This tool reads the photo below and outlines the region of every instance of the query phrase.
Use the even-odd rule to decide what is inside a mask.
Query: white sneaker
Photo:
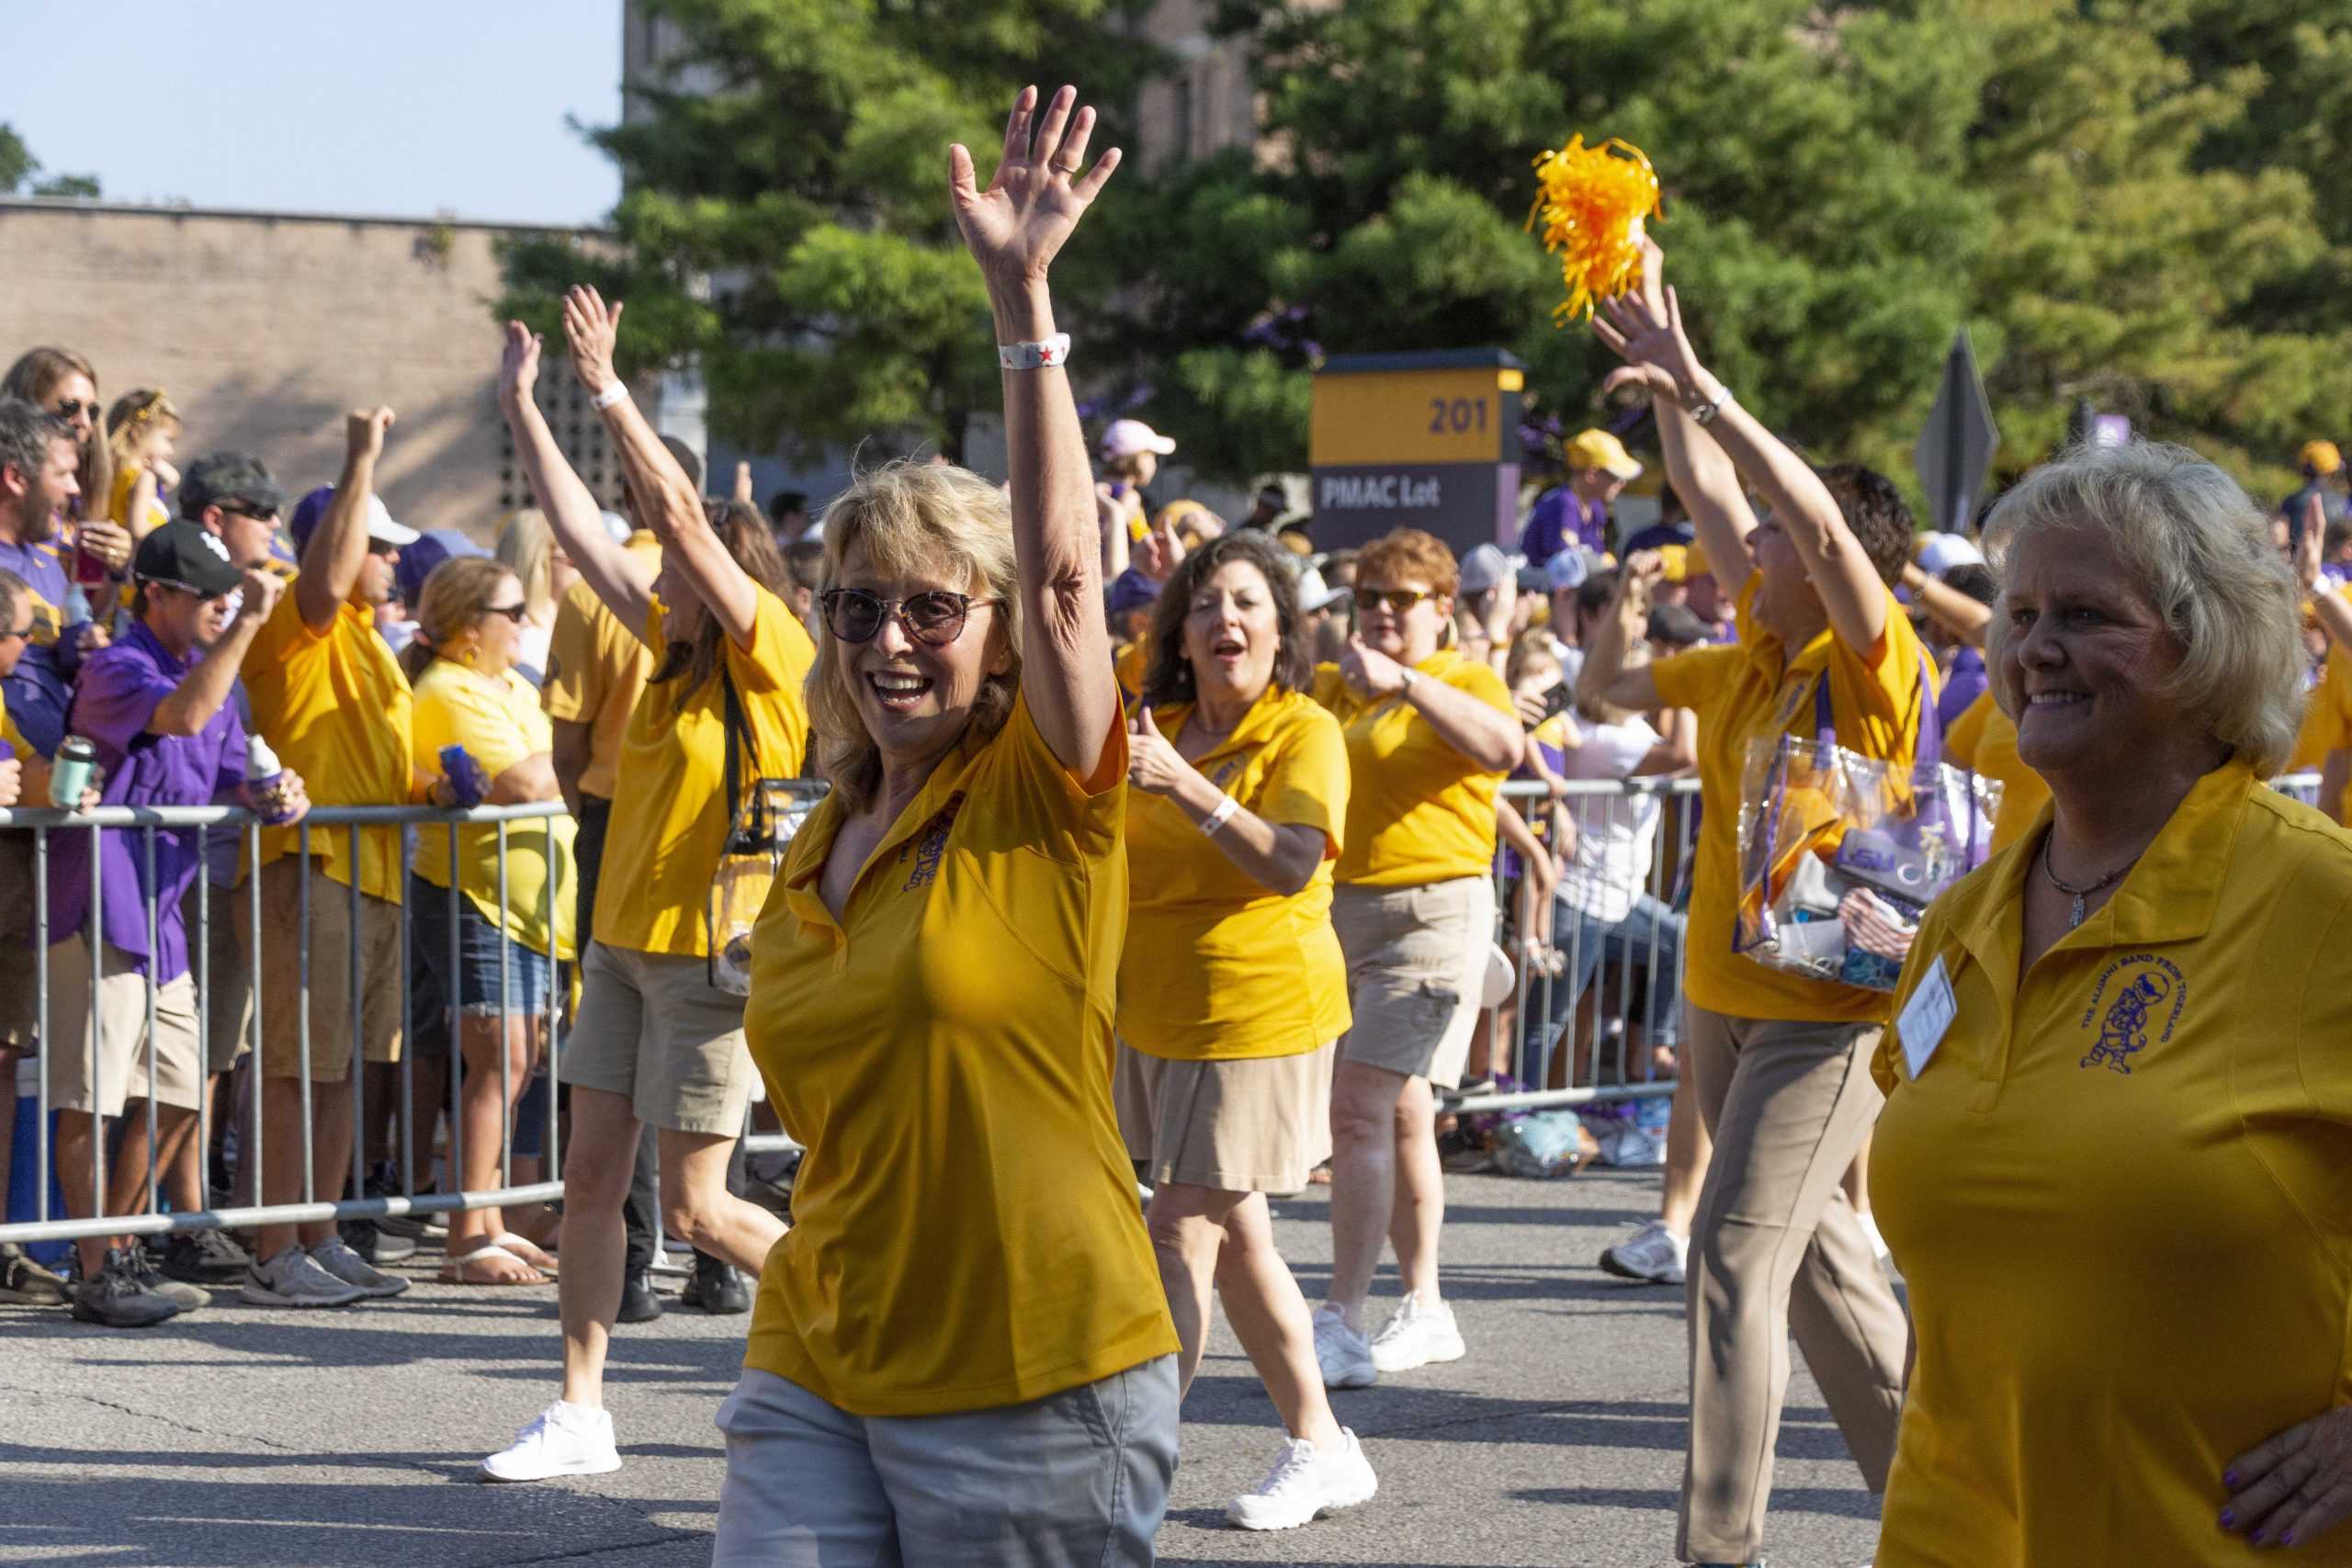
[[[357,1290],[364,1298],[381,1299],[400,1294],[409,1287],[409,1280],[378,1270],[338,1235],[321,1243],[310,1250],[310,1256],[318,1266],[334,1279]]]
[[[1369,1341],[1363,1334],[1349,1329],[1339,1309],[1327,1305],[1317,1309],[1313,1323],[1316,1354],[1327,1389],[1358,1388],[1370,1386],[1377,1381],[1377,1369]]]
[[[621,1466],[609,1412],[570,1404],[559,1399],[525,1427],[509,1448],[484,1460],[481,1470],[488,1479],[502,1482],[528,1482],[564,1476],[600,1474],[617,1471]]]
[[[1680,1284],[1685,1282],[1689,1240],[1669,1231],[1661,1221],[1653,1221],[1641,1227],[1629,1238],[1611,1246],[1600,1255],[1600,1267],[1609,1273],[1626,1279],[1662,1284]]]
[[[253,1305],[308,1308],[344,1306],[363,1299],[364,1292],[330,1272],[297,1243],[290,1243],[271,1259],[251,1265],[239,1292],[241,1301]]]
[[[1891,1260],[1891,1250],[1882,1236],[1871,1212],[1860,1211],[1856,1216],[1878,1262],[1883,1266]]]
[[[1377,1492],[1377,1480],[1352,1430],[1342,1428],[1342,1444],[1326,1450],[1301,1438],[1285,1438],[1283,1452],[1258,1487],[1230,1502],[1226,1514],[1230,1523],[1249,1530],[1274,1530],[1299,1527],[1336,1511],[1365,1502]]]
[[[1408,1295],[1370,1344],[1373,1362],[1381,1372],[1401,1371],[1430,1364],[1456,1360],[1466,1355],[1466,1348],[1450,1306],[1442,1302],[1424,1306],[1417,1297]]]

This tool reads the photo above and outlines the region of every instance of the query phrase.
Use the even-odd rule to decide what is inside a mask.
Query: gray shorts
[[[931,1416],[861,1417],[849,1415],[783,1377],[748,1368],[716,1416],[726,1440],[727,1469],[719,1503],[712,1568],[824,1568],[842,1563],[887,1568],[1149,1568],[1176,1464],[1179,1395],[1175,1357],[1163,1356],[1096,1382],[1023,1404]]]

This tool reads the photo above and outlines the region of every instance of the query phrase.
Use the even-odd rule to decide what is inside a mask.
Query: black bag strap
[[[733,850],[738,826],[742,820],[740,773],[741,753],[748,752],[756,776],[759,767],[756,737],[751,732],[730,672],[722,661],[718,673],[722,685],[724,736],[724,785],[729,848]],[[752,849],[765,849],[773,833],[765,818],[765,793],[755,791],[754,812],[758,818],[750,836],[757,840]]]

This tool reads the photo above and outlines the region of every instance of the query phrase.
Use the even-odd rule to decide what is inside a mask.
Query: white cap
[[[1101,446],[1102,457],[1107,460],[1132,456],[1148,451],[1161,456],[1170,455],[1177,449],[1173,439],[1159,434],[1140,420],[1122,419],[1113,423],[1104,433]]]
[[[1937,532],[1926,535],[1917,548],[1917,559],[1923,570],[1930,577],[1937,577],[1957,566],[1984,564],[1984,558],[1979,547],[1962,534]]]
[[[415,543],[421,536],[418,532],[393,520],[379,496],[371,491],[368,498],[367,528],[368,538],[398,547],[402,547]]]
[[[1297,574],[1297,589],[1301,613],[1311,613],[1324,609],[1348,597],[1351,592],[1347,587],[1329,587],[1318,568],[1307,566]]]
[[[247,746],[246,779],[256,783],[275,777],[283,771],[281,762],[262,735],[249,732]]]

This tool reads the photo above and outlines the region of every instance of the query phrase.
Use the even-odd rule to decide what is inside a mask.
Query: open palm
[[[960,143],[950,148],[950,197],[965,243],[987,275],[1011,280],[1039,280],[1121,160],[1118,148],[1106,151],[1091,171],[1085,169],[1086,146],[1096,118],[1092,107],[1076,107],[1076,89],[1065,85],[1038,116],[1038,90],[1025,87],[1016,99],[1008,120],[1001,160],[987,190],[978,188],[971,152]]]

